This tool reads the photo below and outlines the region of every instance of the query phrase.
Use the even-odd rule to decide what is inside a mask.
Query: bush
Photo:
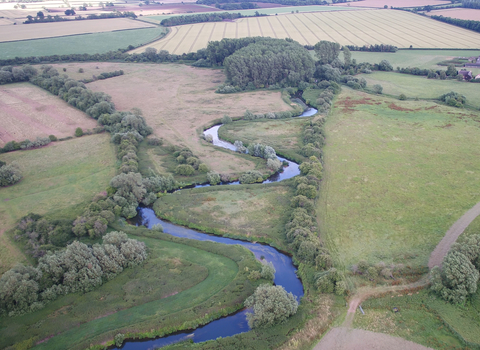
[[[193,175],[195,171],[194,167],[188,164],[182,164],[177,166],[175,172],[179,175],[188,176]]]
[[[297,312],[298,302],[292,293],[287,293],[282,286],[272,286],[263,284],[256,289],[253,295],[248,298],[245,302],[246,307],[252,307],[254,311],[253,313],[247,313],[248,324],[252,328],[265,328],[285,322],[288,318]]]
[[[50,135],[48,136],[51,141],[53,142],[58,141],[58,138],[54,135]]]
[[[209,181],[210,185],[216,185],[220,183],[221,179],[220,175],[218,173],[214,172],[209,172],[207,175],[207,180]]]
[[[119,348],[121,347],[125,339],[125,335],[121,333],[115,335],[114,339],[115,343],[115,346]]]
[[[83,128],[77,127],[75,131],[75,135],[76,137],[80,137],[83,136],[84,133],[82,129]]]
[[[163,140],[158,138],[152,137],[154,138],[148,138],[147,140],[147,144],[150,146],[161,146],[163,144]]]
[[[383,87],[381,85],[377,84],[376,84],[374,85],[373,86],[373,91],[377,94],[382,94],[383,90]]]
[[[22,174],[20,169],[17,164],[14,162],[8,165],[4,165],[0,167],[0,187],[3,187],[12,185],[16,183],[22,179]]]
[[[202,163],[202,165],[201,163],[198,167],[198,171],[202,173],[207,173],[209,170],[207,166],[207,165]]]
[[[84,73],[84,69],[83,68],[79,68],[78,72],[80,73]]]
[[[240,183],[245,184],[252,184],[258,182],[263,182],[263,178],[262,174],[258,171],[254,170],[250,170],[245,173],[241,175],[239,179]]]
[[[406,100],[407,98],[405,94],[400,94],[399,99],[400,100]]]
[[[151,228],[151,230],[153,230],[159,232],[163,232],[163,227],[162,225],[158,223],[158,224],[153,225]]]
[[[228,124],[232,122],[232,118],[230,116],[226,115],[224,115],[224,117],[222,119],[222,123],[224,124]]]
[[[261,276],[264,280],[265,279],[273,281],[274,280],[276,271],[272,263],[270,262],[266,263],[265,263],[262,265]]]

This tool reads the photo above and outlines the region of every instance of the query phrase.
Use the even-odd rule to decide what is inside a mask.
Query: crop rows
[[[320,40],[326,40],[338,42],[343,45],[351,45],[390,44],[403,48],[407,48],[411,46],[415,48],[478,48],[480,44],[480,34],[406,12],[391,10],[366,10],[356,11],[316,12],[252,18],[243,18],[233,22],[202,23],[175,27],[167,37],[149,45],[159,50],[167,50],[171,53],[176,54],[188,53],[206,47],[209,41],[219,40],[223,38],[236,38],[252,36],[267,36],[279,38],[289,37],[303,44],[313,45]],[[146,47],[141,47],[134,52],[143,52]]]

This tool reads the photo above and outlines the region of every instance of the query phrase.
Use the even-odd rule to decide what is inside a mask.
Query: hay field
[[[477,160],[480,147],[480,113],[438,105],[432,102],[418,101],[403,101],[345,89],[337,99],[332,114],[326,122],[326,145],[324,149],[325,173],[320,195],[318,211],[322,237],[333,253],[339,264],[348,268],[363,258],[371,262],[400,263],[414,267],[426,266],[430,254],[452,224],[477,202],[480,191],[480,165]]]
[[[391,44],[401,48],[407,48],[411,45],[415,48],[478,48],[480,44],[480,34],[407,12],[391,10],[365,10],[363,11],[339,11],[293,14],[252,18],[244,18],[231,22],[203,23],[174,27],[168,37],[132,51],[138,53],[143,52],[146,47],[153,47],[159,50],[167,50],[171,53],[178,54],[192,52],[206,47],[209,41],[219,40],[223,38],[237,38],[253,36],[268,36],[276,38],[283,38],[290,37],[303,45],[307,44],[312,45],[321,40],[333,41],[345,45]]]
[[[429,5],[448,5],[452,3],[450,1],[432,0],[365,0],[361,1],[353,1],[348,3],[348,6],[359,7],[363,7],[382,8],[386,5],[389,7],[393,6],[394,7],[403,7],[401,8],[410,7],[417,7]]]
[[[50,135],[54,135],[60,138],[68,136],[73,136],[77,127],[84,129],[92,129],[98,125],[96,121],[77,109],[71,106],[66,102],[38,87],[27,83],[18,83],[14,84],[3,85],[0,89],[0,148],[6,143],[13,140],[18,142],[27,139],[33,140],[37,137],[46,137]]]
[[[455,8],[451,9],[448,9],[432,11],[427,13],[426,14],[430,16],[434,15],[454,18],[466,20],[471,20],[480,21],[480,10],[478,9],[462,8]]]
[[[148,28],[154,27],[154,25],[139,21],[132,20],[127,18],[113,18],[115,19],[97,20],[88,20],[65,22],[42,23],[17,26],[3,26],[0,38],[0,42],[4,42],[44,38],[82,34],[123,30],[129,29]]]
[[[255,167],[255,162],[228,151],[221,151],[199,138],[205,124],[211,126],[212,121],[220,119],[226,114],[234,117],[243,115],[247,108],[254,113],[290,110],[291,106],[283,102],[280,91],[263,91],[234,94],[215,94],[215,88],[225,81],[225,76],[222,70],[204,69],[175,64],[163,65],[115,63],[83,63],[76,64],[88,71],[90,66],[94,67],[99,66],[99,71],[123,70],[125,74],[114,79],[101,80],[88,84],[89,88],[95,91],[103,91],[111,96],[118,110],[129,110],[135,107],[141,108],[148,124],[152,126],[156,135],[163,138],[171,144],[187,146],[211,169],[221,173],[238,174]]]
[[[108,135],[104,134],[99,134],[55,143],[40,149],[25,151],[16,151],[0,155],[0,160],[10,163],[14,161],[22,168],[23,178],[20,182],[10,187],[0,188],[0,274],[12,267],[17,262],[24,261],[23,254],[12,243],[3,231],[12,228],[16,221],[30,212],[37,213],[41,215],[61,210],[71,216],[72,206],[90,201],[96,193],[104,190],[115,173],[115,159],[113,146]]]

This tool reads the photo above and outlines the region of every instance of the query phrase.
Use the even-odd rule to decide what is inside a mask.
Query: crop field
[[[103,53],[110,51],[114,51],[120,48],[125,49],[130,45],[137,46],[150,42],[160,37],[164,32],[166,28],[155,27],[151,28],[135,29],[118,31],[87,34],[59,37],[0,43],[0,59],[5,59],[19,57],[61,55],[65,55],[77,53],[86,53],[90,54]]]
[[[478,201],[480,165],[476,161],[480,144],[480,113],[466,111],[422,101],[404,101],[352,91],[345,89],[338,98],[332,114],[326,122],[326,145],[324,149],[325,171],[318,208],[320,231],[339,264],[348,268],[362,259],[372,262],[401,263],[415,267],[426,265],[430,254],[452,224]]]
[[[448,17],[461,19],[466,20],[471,20],[480,21],[480,10],[478,9],[462,8],[455,8],[453,9],[435,10],[427,13],[427,15],[432,16],[432,15]]]
[[[178,54],[196,51],[207,46],[208,42],[228,38],[237,38],[253,36],[261,36],[279,38],[292,38],[303,45],[307,44],[312,45],[321,40],[333,41],[345,45],[391,44],[401,48],[407,48],[411,45],[415,48],[478,48],[480,40],[480,34],[407,12],[390,10],[367,10],[363,11],[341,11],[306,13],[250,18],[242,18],[232,22],[201,23],[174,27],[169,35],[158,41],[136,49],[132,52],[143,52],[147,46],[162,50],[167,50],[171,53]]]
[[[0,42],[4,42],[24,40],[74,35],[91,33],[104,32],[132,29],[145,28],[150,28],[154,25],[143,22],[133,20],[126,18],[115,18],[104,20],[87,20],[67,22],[40,23],[36,24],[2,27],[2,34]]]
[[[361,1],[351,2],[347,6],[360,7],[365,7],[382,8],[386,5],[389,7],[393,6],[394,7],[417,7],[429,5],[448,5],[452,3],[450,1],[432,0],[365,0]]]
[[[154,210],[159,217],[183,224],[193,225],[201,230],[223,235],[231,235],[243,237],[253,241],[272,242],[278,247],[285,249],[284,235],[285,213],[289,210],[290,204],[291,189],[284,184],[276,184],[267,186],[252,185],[222,186],[183,190],[171,195],[163,197],[155,203]]]
[[[211,169],[221,173],[240,173],[256,167],[254,162],[228,151],[220,151],[200,138],[204,126],[211,126],[213,121],[219,120],[226,114],[234,117],[243,115],[248,108],[253,113],[290,110],[292,108],[282,100],[280,91],[249,92],[237,94],[216,94],[214,89],[226,79],[223,72],[218,70],[195,68],[177,64],[161,65],[138,64],[96,63],[78,63],[78,67],[84,67],[86,71],[98,66],[100,71],[124,70],[125,74],[119,77],[89,83],[88,87],[96,91],[102,91],[111,95],[118,110],[129,110],[135,107],[141,108],[148,124],[152,126],[156,135],[163,138],[171,144],[187,146]]]
[[[442,95],[451,91],[454,91],[466,96],[468,104],[478,108],[480,105],[480,100],[478,97],[480,93],[480,85],[474,83],[460,82],[456,80],[444,80],[428,79],[424,77],[410,75],[397,73],[377,72],[371,74],[362,74],[361,77],[364,77],[367,81],[368,86],[372,86],[379,83],[383,88],[383,93],[398,96],[403,93],[409,98],[414,98],[435,99]]]
[[[32,212],[42,215],[63,209],[70,210],[74,206],[90,201],[96,193],[104,190],[115,173],[115,163],[114,150],[107,135],[92,135],[66,141],[54,143],[41,149],[11,152],[0,155],[0,160],[10,163],[14,161],[22,168],[23,179],[13,186],[0,189],[0,273],[2,273],[18,261],[22,257],[3,232],[11,228],[18,219]]]
[[[439,69],[446,70],[447,67],[438,65],[439,62],[452,59],[458,57],[463,57],[480,56],[480,49],[478,50],[399,50],[395,53],[379,52],[371,52],[351,51],[352,59],[356,59],[358,63],[363,62],[378,63],[384,59],[390,62],[394,68],[399,67],[417,67],[423,69]],[[340,54],[340,58],[343,58],[343,54]]]
[[[13,140],[18,142],[28,139],[33,140],[37,137],[47,137],[53,134],[59,138],[73,136],[77,127],[84,129],[91,129],[99,125],[96,121],[77,109],[55,96],[36,86],[26,83],[17,83],[0,86],[0,148],[6,143]]]

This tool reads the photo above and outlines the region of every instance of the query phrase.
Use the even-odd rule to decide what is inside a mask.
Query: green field
[[[126,49],[129,45],[138,46],[149,42],[161,36],[166,29],[158,27],[154,28],[137,29],[108,32],[41,39],[0,43],[0,59],[6,59],[18,57],[43,56],[57,55],[80,54],[86,53],[90,54],[103,53],[121,48]]]
[[[289,199],[292,195],[290,188],[282,183],[266,185],[250,185],[222,186],[183,190],[163,197],[154,204],[154,210],[159,217],[204,231],[229,236],[233,236],[254,241],[259,241],[271,243],[286,250],[283,226],[290,210]]]
[[[244,144],[255,143],[262,143],[273,147],[279,153],[289,158],[293,157],[303,159],[301,155],[297,153],[302,148],[302,139],[301,135],[303,126],[311,119],[297,118],[282,120],[264,120],[252,122],[250,121],[237,121],[233,123],[223,125],[219,130],[219,137],[232,143],[236,140],[241,140]]]
[[[225,309],[231,310],[237,307],[254,288],[241,271],[247,268],[260,268],[253,255],[245,259],[246,250],[238,246],[225,247],[212,242],[198,242],[172,238],[167,235],[162,234],[157,238],[147,231],[151,237],[133,236],[145,242],[149,250],[149,259],[144,265],[131,269],[127,269],[114,279],[106,283],[94,291],[84,294],[71,294],[56,300],[40,311],[26,315],[12,318],[5,318],[0,322],[1,348],[8,346],[15,342],[32,339],[36,342],[56,333],[55,337],[38,345],[35,349],[75,349],[84,348],[94,341],[111,340],[116,333],[131,330],[153,332],[164,332],[190,323],[193,325],[209,313],[212,317]]]
[[[108,135],[100,134],[55,143],[40,149],[25,151],[16,151],[0,155],[0,160],[10,163],[14,161],[22,168],[23,178],[20,182],[12,186],[0,189],[0,232],[12,228],[15,222],[29,213],[45,214],[60,210],[73,219],[78,213],[67,212],[73,207],[90,201],[96,193],[104,190],[115,173],[115,163],[114,150]],[[4,234],[0,234],[0,253],[1,259],[0,274],[8,269],[16,262],[22,260],[21,255]]]
[[[209,41],[214,41],[226,38],[237,38],[259,36],[278,38],[291,38],[303,45],[313,45],[322,40],[337,42],[343,45],[355,45],[359,46],[377,44],[390,44],[402,48],[424,48],[479,49],[480,34],[408,12],[392,10],[370,10],[354,11],[347,11],[316,12],[249,18],[243,18],[232,21],[201,23],[172,27],[171,32],[167,37],[132,51],[136,53],[142,53],[148,47],[152,47],[158,50],[167,50],[171,53],[178,54],[193,52],[206,47]]]
[[[332,114],[326,122],[326,145],[324,149],[325,175],[321,188],[318,213],[321,234],[339,264],[348,268],[363,258],[371,262],[400,263],[413,267],[426,266],[430,254],[452,224],[478,201],[480,166],[475,157],[480,145],[479,113],[464,111],[428,102],[403,101],[362,93],[345,88],[337,100]]]
[[[163,19],[182,15],[184,16],[204,14],[210,14],[227,12],[230,13],[239,13],[245,16],[250,16],[254,15],[257,11],[261,14],[266,14],[270,15],[290,13],[293,11],[296,12],[317,12],[332,11],[353,10],[357,10],[357,8],[346,7],[338,6],[326,6],[314,5],[312,6],[303,6],[287,7],[261,8],[246,10],[238,10],[224,11],[222,10],[214,12],[206,12],[186,14],[172,15],[166,15],[148,16],[142,17],[142,20],[147,21],[153,23],[160,23]]]
[[[479,324],[478,313],[480,309],[480,298],[478,292],[475,296],[469,312],[460,307],[445,303],[427,291],[423,290],[417,293],[401,294],[395,293],[384,297],[368,300],[362,303],[365,315],[356,312],[353,327],[398,336],[417,343],[436,349],[464,349],[461,339],[455,334],[456,332],[467,341],[478,344]],[[396,306],[400,311],[396,314],[391,310]]]
[[[359,76],[365,78],[369,88],[376,84],[380,84],[383,88],[383,94],[398,96],[403,93],[410,99],[418,98],[425,99],[437,99],[442,95],[451,91],[454,91],[466,96],[468,105],[478,108],[480,107],[480,84],[470,83],[454,80],[446,80],[428,79],[425,77],[389,72],[375,72],[371,74],[363,74]]]

